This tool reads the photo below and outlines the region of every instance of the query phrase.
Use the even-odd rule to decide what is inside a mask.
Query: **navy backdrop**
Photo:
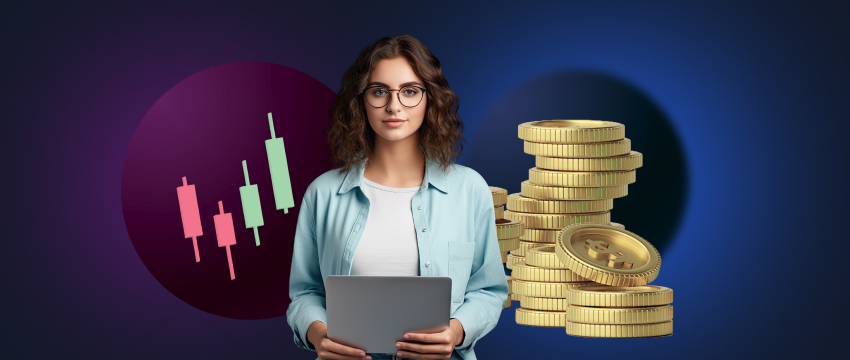
[[[674,336],[653,339],[605,340],[568,337],[562,330],[525,327],[515,324],[512,311],[504,311],[498,326],[475,346],[481,359],[610,356],[641,358],[804,355],[830,352],[847,332],[842,285],[847,251],[845,134],[848,129],[850,12],[842,2],[779,3],[707,2],[437,2],[299,3],[242,1],[239,5],[201,1],[190,3],[7,3],[2,13],[3,64],[2,131],[4,193],[2,270],[3,352],[11,358],[50,358],[76,355],[94,358],[315,358],[315,353],[295,348],[285,317],[262,320],[233,320],[200,311],[172,295],[152,277],[135,252],[123,222],[120,197],[121,172],[125,154],[136,127],[152,104],[176,83],[205,68],[237,61],[260,61],[286,65],[314,77],[337,92],[343,73],[362,48],[381,37],[408,33],[420,39],[442,62],[444,74],[461,100],[460,115],[467,125],[464,164],[480,172],[492,184],[517,192],[534,157],[524,154],[514,126],[521,122],[547,118],[598,118],[625,122],[635,150],[645,150],[646,163],[628,197],[615,201],[612,219],[659,243],[664,263],[656,283],[675,289]],[[500,176],[501,155],[521,163]]]

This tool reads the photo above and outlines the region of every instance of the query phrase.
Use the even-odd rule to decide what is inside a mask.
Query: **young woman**
[[[457,114],[458,100],[442,74],[440,63],[426,47],[412,36],[385,37],[364,49],[356,61],[346,72],[335,104],[329,111],[328,143],[336,160],[345,165],[321,175],[309,185],[299,209],[289,288],[291,302],[287,311],[287,319],[299,347],[317,351],[319,359],[382,359],[384,354],[371,354],[334,342],[327,337],[324,278],[329,275],[381,275],[450,276],[452,280],[450,328],[440,333],[425,334],[405,333],[405,341],[397,343],[398,353],[392,357],[422,359],[475,359],[474,344],[497,325],[508,291],[499,251],[491,193],[485,181],[475,170],[453,163],[460,154],[463,124]]]

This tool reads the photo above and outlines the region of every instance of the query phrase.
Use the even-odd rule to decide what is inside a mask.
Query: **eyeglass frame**
[[[401,89],[388,89],[384,86],[377,85],[373,85],[365,88],[360,94],[368,104],[374,108],[382,108],[388,106],[390,101],[388,99],[386,104],[382,106],[378,107],[371,104],[365,97],[365,92],[370,89],[375,88],[383,88],[389,92],[393,91],[397,91],[397,98],[400,104],[405,107],[412,108],[418,106],[421,102],[427,89],[416,85],[408,85],[403,88],[413,87],[418,88],[423,92],[423,96],[416,105],[410,106],[404,105],[400,97],[400,93]]]

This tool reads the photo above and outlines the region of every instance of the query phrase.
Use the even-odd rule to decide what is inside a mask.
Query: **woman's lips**
[[[392,128],[396,128],[402,125],[405,121],[384,121],[384,123],[388,126]]]

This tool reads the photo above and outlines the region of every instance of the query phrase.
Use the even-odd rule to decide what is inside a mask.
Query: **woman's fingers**
[[[329,353],[326,355],[328,359],[333,359],[360,360],[367,356],[363,350],[351,347],[337,343],[326,337],[321,340],[321,349]]]
[[[371,356],[360,357],[358,356],[351,356],[334,353],[327,351],[319,352],[318,355],[320,360],[364,360],[366,359],[371,360]]]
[[[411,343],[409,342],[397,342],[395,346],[399,349],[408,350],[412,352],[424,354],[451,354],[454,348],[448,343],[438,344]]]
[[[438,333],[405,333],[405,340],[416,341],[427,343],[440,343],[451,344],[453,339],[449,331],[445,331]]]
[[[443,360],[451,358],[451,352],[444,354],[432,353],[434,354],[428,353],[424,354],[415,352],[405,351],[397,351],[397,357],[403,358],[407,358],[423,360]]]
[[[421,340],[417,340],[407,339],[415,342],[409,342],[405,341],[396,343],[398,357],[428,360],[433,359],[449,359],[455,347],[451,346],[450,336],[440,336],[441,332],[437,334],[415,334],[419,336],[410,336]]]

